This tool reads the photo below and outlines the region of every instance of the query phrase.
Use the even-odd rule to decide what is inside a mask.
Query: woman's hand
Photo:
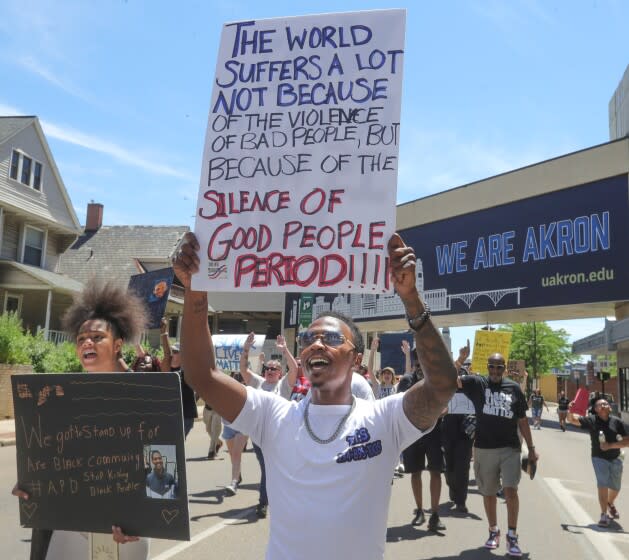
[[[244,352],[249,352],[255,340],[255,334],[254,332],[250,332],[245,341],[243,347]]]
[[[140,537],[134,536],[129,536],[124,534],[122,530],[119,526],[112,526],[112,536],[114,541],[119,544],[125,544],[129,542],[134,542],[139,541]]]
[[[18,483],[16,483],[13,488],[11,493],[15,496],[22,499],[27,500],[29,499],[30,495],[26,492],[22,490],[18,487]]]

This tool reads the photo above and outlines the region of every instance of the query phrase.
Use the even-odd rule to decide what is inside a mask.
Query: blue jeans
[[[256,444],[252,442],[254,451],[257,459],[259,463],[261,472],[261,477],[259,491],[259,505],[268,505],[268,499],[266,487],[266,479],[265,466],[263,454],[260,448]]]

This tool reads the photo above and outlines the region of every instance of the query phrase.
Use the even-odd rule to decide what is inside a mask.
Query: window
[[[39,162],[35,162],[34,171],[33,184],[33,188],[36,190],[41,191],[42,168],[42,164]]]
[[[25,185],[33,188],[33,189],[41,192],[42,188],[43,164],[17,150],[13,150],[11,159],[11,163],[9,173],[10,178],[20,182]]]
[[[24,231],[24,246],[23,263],[39,267],[42,266],[42,260],[44,248],[45,233],[41,230],[25,226]]]
[[[26,156],[23,156],[22,165],[21,182],[26,185],[30,185],[30,180],[32,164],[32,159]]]
[[[20,159],[20,155],[18,151],[13,151],[12,154],[11,164],[10,171],[10,177],[15,180],[17,180]]]
[[[7,313],[12,312],[20,315],[21,311],[22,299],[22,295],[6,293],[4,301],[4,312]]]

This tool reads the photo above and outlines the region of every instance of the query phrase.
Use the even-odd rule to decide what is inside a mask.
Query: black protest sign
[[[164,315],[171,285],[174,277],[174,273],[172,268],[165,268],[131,276],[128,287],[130,291],[135,292],[145,304],[149,315],[149,320],[146,328],[159,328],[161,319]]]
[[[11,376],[15,414],[18,486],[30,494],[30,500],[20,500],[20,523],[27,527],[110,533],[112,525],[118,525],[129,535],[185,540],[190,539],[180,381],[176,374],[146,373],[90,374],[40,374]]]

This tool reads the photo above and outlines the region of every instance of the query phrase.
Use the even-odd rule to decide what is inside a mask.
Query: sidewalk
[[[15,423],[14,419],[5,419],[0,421],[0,446],[4,446],[15,445]]]
[[[15,445],[15,419],[4,419],[0,421],[0,447],[7,446]],[[204,406],[202,405],[197,407],[198,412],[198,416],[195,421],[203,421],[203,410]]]

